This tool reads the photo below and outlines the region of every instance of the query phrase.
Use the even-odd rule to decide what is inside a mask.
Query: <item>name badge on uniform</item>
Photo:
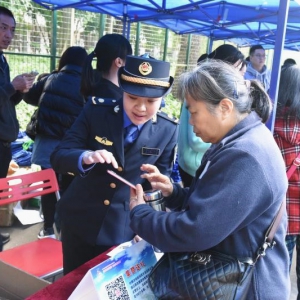
[[[105,145],[108,146],[112,146],[113,144],[114,143],[110,141],[105,137],[100,137],[96,136],[95,139],[96,140],[100,143]]]
[[[153,155],[158,156],[160,153],[160,149],[154,148],[152,148],[142,147],[142,155]]]

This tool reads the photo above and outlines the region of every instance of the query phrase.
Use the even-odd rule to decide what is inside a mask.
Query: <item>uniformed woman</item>
[[[170,92],[173,82],[173,77],[169,76],[170,64],[166,62],[147,57],[127,56],[125,66],[120,68],[118,75],[119,83],[124,92],[122,100],[91,97],[85,107],[82,113],[51,156],[51,162],[54,169],[60,173],[72,173],[77,175],[58,203],[58,213],[62,222],[61,226],[64,272],[66,274],[101,253],[113,246],[133,239],[135,234],[129,226],[129,208],[130,188],[124,183],[107,173],[107,170],[112,170],[134,184],[142,183],[144,190],[151,189],[149,182],[141,177],[140,168],[142,164],[154,164],[163,174],[170,176],[178,132],[178,125],[172,120],[158,112],[163,96]]]

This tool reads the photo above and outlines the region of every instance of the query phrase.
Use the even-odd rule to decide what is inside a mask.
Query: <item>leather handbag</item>
[[[273,240],[273,238],[278,227],[282,216],[285,210],[285,201],[283,201],[277,214],[266,232],[264,242],[258,250],[256,259],[254,261],[250,258],[240,259],[212,250],[190,253],[185,252],[179,253],[165,253],[150,272],[148,280],[149,286],[156,297],[160,300],[199,300],[207,299],[238,300],[242,300],[246,299],[248,290],[250,286],[255,265],[258,259],[266,255],[266,250],[276,244]]]
[[[32,115],[29,122],[26,127],[26,129],[25,131],[28,136],[33,140],[34,140],[36,135],[37,135],[38,131],[38,109],[36,109]]]
[[[250,258],[248,262],[243,262],[231,256],[214,251],[206,251],[208,252],[184,253],[165,253],[152,270],[149,277],[149,285],[156,297],[163,300],[172,299],[190,299],[194,300],[199,299],[218,299],[227,300],[236,299],[243,300],[243,297],[235,298],[239,288],[239,290],[243,289],[242,295],[246,295],[251,281],[254,265]]]

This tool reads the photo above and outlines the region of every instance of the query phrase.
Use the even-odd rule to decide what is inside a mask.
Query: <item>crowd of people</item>
[[[287,212],[283,216],[275,235],[276,246],[257,262],[246,299],[289,299],[290,288],[289,273],[295,246],[297,251],[297,284],[300,291],[300,172],[298,167],[288,181],[286,173],[300,152],[300,89],[298,85],[300,78],[300,69],[293,59],[284,60],[281,73],[274,134],[265,125],[272,111],[272,102],[268,95],[272,74],[267,67],[265,49],[260,45],[251,46],[247,59],[238,48],[228,44],[221,45],[212,52],[200,56],[193,70],[179,76],[178,98],[182,101],[180,121],[176,122],[160,111],[164,96],[171,92],[174,79],[170,74],[170,64],[147,55],[135,56],[128,40],[120,34],[107,34],[100,38],[89,55],[83,47],[75,46],[67,48],[62,55],[56,70],[37,79],[33,74],[20,74],[11,80],[9,66],[3,54],[14,37],[16,22],[11,10],[0,5],[0,178],[6,177],[11,157],[11,143],[17,138],[19,127],[15,107],[22,99],[27,103],[38,107],[38,131],[34,141],[32,161],[43,169],[54,168],[60,185],[61,199],[57,204],[55,195],[42,196],[41,202],[44,224],[37,238],[54,237],[54,222],[61,233],[64,275],[115,245],[131,240],[143,239],[165,252],[191,252],[212,249],[239,257],[254,257],[283,200],[287,199]],[[145,203],[142,192],[149,189],[161,189],[168,211],[157,212]],[[136,191],[108,174],[107,170],[113,170],[136,186]],[[175,159],[177,159],[182,184],[175,183],[171,178]],[[3,231],[0,235],[0,249],[10,239],[9,235]],[[91,66],[95,58],[96,70]]]

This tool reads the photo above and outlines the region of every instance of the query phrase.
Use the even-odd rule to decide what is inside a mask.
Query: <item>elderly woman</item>
[[[150,181],[153,188],[161,190],[171,212],[157,212],[143,202],[143,188],[137,184],[137,191],[131,190],[131,227],[138,235],[164,252],[190,252],[211,249],[236,257],[250,257],[255,259],[259,248],[263,242],[265,233],[278,211],[286,193],[287,181],[283,159],[271,133],[263,123],[268,119],[271,109],[271,102],[260,84],[256,81],[245,81],[237,69],[221,61],[210,61],[202,63],[192,71],[183,75],[180,82],[181,98],[185,98],[187,107],[191,115],[190,121],[196,135],[205,142],[213,143],[204,156],[190,188],[183,188],[171,182],[168,177],[161,174],[155,166],[142,164],[143,177]],[[275,235],[276,246],[271,250],[266,251],[266,256],[259,259],[256,263],[250,287],[244,299],[259,300],[265,299],[280,300],[289,299],[288,253],[284,243],[287,221],[285,212]]]

